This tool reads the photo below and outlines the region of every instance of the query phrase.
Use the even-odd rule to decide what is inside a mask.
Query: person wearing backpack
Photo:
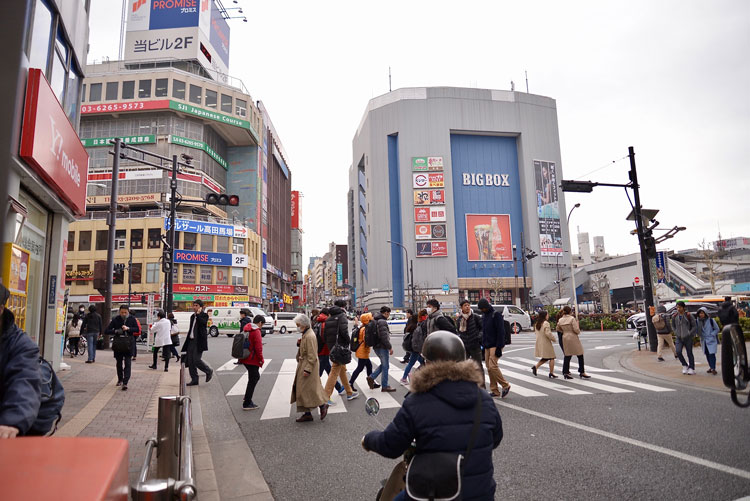
[[[656,330],[658,340],[657,357],[658,361],[663,362],[662,352],[663,346],[668,346],[671,350],[674,357],[678,359],[676,352],[674,342],[672,336],[672,331],[671,324],[666,314],[666,308],[662,305],[657,307],[656,314],[652,317],[652,321]]]
[[[132,344],[135,343],[135,336],[139,335],[138,324],[134,316],[130,314],[128,304],[122,304],[119,308],[119,314],[112,319],[106,331],[107,334],[114,337],[112,345],[113,354],[116,361],[117,375],[118,379],[117,386],[122,386],[122,391],[126,391],[131,374]]]
[[[365,336],[366,326],[373,321],[373,317],[371,313],[366,313],[360,316],[361,327],[360,327],[355,340],[353,335],[353,343],[356,343],[355,355],[358,360],[357,368],[353,372],[349,380],[349,385],[354,389],[354,383],[363,369],[366,370],[366,375],[369,377],[373,371],[371,362],[369,358],[371,348],[365,343]],[[378,389],[381,386],[377,385]]]
[[[96,355],[96,346],[98,338],[103,332],[103,322],[101,316],[97,313],[95,305],[89,305],[89,312],[84,318],[82,323],[81,330],[85,337],[87,342],[88,356],[86,363],[94,363]]]
[[[717,375],[716,366],[716,354],[718,343],[718,338],[719,328],[717,323],[710,316],[706,308],[702,306],[697,313],[697,329],[700,336],[702,350],[706,356],[709,365],[708,374]]]
[[[470,302],[465,299],[460,302],[460,312],[457,318],[458,329],[458,334],[464,345],[468,359],[474,360],[477,364],[482,374],[482,378],[483,382],[481,386],[485,388],[481,349],[482,337],[482,318],[472,310]]]
[[[418,323],[418,320],[412,309],[407,309],[406,312],[407,318],[407,322],[404,328],[404,342],[406,342],[408,336],[409,338],[409,344],[410,340],[409,334],[412,334]],[[404,348],[405,350],[405,354],[403,358],[399,361],[403,364],[407,364],[410,358],[412,350]]]
[[[417,361],[420,363],[420,369],[425,362],[421,352],[426,337],[427,325],[427,311],[423,309],[414,317],[416,321],[415,327],[411,333],[411,337],[410,341],[411,347],[411,355],[405,368],[403,376],[399,382],[406,387],[409,383],[408,377]]]
[[[504,378],[498,366],[498,360],[502,355],[502,350],[505,345],[505,333],[503,319],[503,315],[492,307],[486,298],[481,298],[478,303],[478,307],[483,314],[482,321],[482,344],[485,350],[485,363],[490,381],[490,393],[492,397],[498,397],[505,398],[509,393],[511,386]],[[502,392],[498,391],[498,382],[502,388]]]
[[[66,326],[66,335],[68,339],[70,355],[71,359],[79,354],[79,347],[82,325],[78,314],[76,313]]]
[[[695,375],[695,370],[694,357],[692,352],[693,344],[693,340],[697,332],[697,326],[694,317],[686,310],[684,301],[677,302],[677,311],[673,316],[672,321],[672,325],[676,338],[676,350],[680,361],[683,367],[682,373],[688,375]],[[687,355],[687,362],[683,355],[683,347]]]
[[[340,379],[342,385],[343,385],[347,395],[347,400],[352,400],[358,397],[359,393],[353,390],[349,384],[346,374],[346,364],[349,360],[339,359],[337,355],[338,350],[337,346],[345,348],[350,360],[348,326],[348,321],[345,310],[346,302],[342,300],[337,300],[331,308],[329,308],[330,316],[326,319],[324,329],[322,334],[330,351],[331,367],[324,389],[329,401],[337,379]]]
[[[26,435],[30,430],[36,419],[40,409],[41,401],[40,353],[38,347],[23,330],[15,324],[15,316],[5,305],[10,295],[8,289],[0,283],[0,439]]]
[[[265,321],[265,317],[261,315],[256,315],[251,322],[246,323],[243,333],[247,337],[244,343],[244,347],[249,350],[249,355],[239,361],[248,371],[248,380],[242,406],[242,410],[256,410],[260,407],[252,401],[255,388],[260,378],[260,369],[264,363],[261,329]]]
[[[366,343],[373,348],[380,361],[380,365],[371,375],[367,377],[367,382],[371,389],[374,389],[376,377],[381,376],[381,392],[394,392],[397,390],[390,386],[388,377],[389,367],[389,356],[394,354],[390,340],[390,331],[387,323],[391,310],[388,306],[382,306],[379,313],[373,316],[373,321],[375,325],[366,330]]]
[[[443,315],[442,311],[440,311],[440,302],[433,298],[427,301],[428,324],[427,335],[428,335],[437,330],[444,330],[456,334],[456,327],[451,319]]]

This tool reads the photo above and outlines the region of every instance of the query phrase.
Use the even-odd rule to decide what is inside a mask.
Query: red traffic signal
[[[218,194],[214,193],[210,193],[205,196],[205,203],[207,204],[225,206],[239,206],[239,197],[236,195]]]

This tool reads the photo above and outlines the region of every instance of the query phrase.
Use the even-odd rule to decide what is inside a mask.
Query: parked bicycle
[[[78,355],[85,355],[87,347],[87,342],[85,336],[81,336],[78,338]],[[75,349],[71,342],[70,342],[72,338],[67,338],[65,344],[67,353],[70,355],[75,355]]]

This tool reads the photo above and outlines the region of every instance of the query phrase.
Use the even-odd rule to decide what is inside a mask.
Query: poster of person
[[[562,254],[562,237],[559,210],[556,172],[555,163],[546,161],[534,160],[536,187],[536,193],[540,240],[540,256],[556,256]]]
[[[510,219],[509,214],[466,214],[466,229],[467,253],[468,261],[513,261]]]
[[[667,273],[667,257],[665,251],[658,251],[655,259],[656,273],[656,278],[657,283],[666,283]]]

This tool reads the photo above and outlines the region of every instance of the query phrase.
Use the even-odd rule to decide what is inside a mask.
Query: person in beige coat
[[[583,348],[579,339],[580,329],[577,319],[571,313],[572,309],[568,306],[563,307],[563,316],[558,321],[557,325],[558,330],[562,331],[563,348],[564,354],[563,373],[564,379],[572,379],[570,372],[570,361],[573,355],[578,357],[578,368],[579,376],[583,379],[587,379],[591,377],[585,373],[583,352]]]
[[[296,326],[302,335],[299,341],[299,347],[296,357],[298,363],[292,390],[290,403],[297,403],[297,412],[303,412],[302,416],[298,418],[295,422],[305,422],[314,421],[311,412],[317,406],[320,410],[320,417],[321,421],[326,417],[328,410],[327,398],[319,376],[319,363],[316,337],[311,327],[310,318],[303,314],[299,314],[294,319]]]
[[[534,327],[536,337],[535,352],[535,357],[540,359],[531,369],[534,375],[537,376],[537,370],[544,364],[548,362],[550,370],[548,378],[557,378],[558,376],[554,374],[554,364],[556,355],[552,344],[556,339],[547,320],[548,315],[548,311],[541,311],[536,320]]]

